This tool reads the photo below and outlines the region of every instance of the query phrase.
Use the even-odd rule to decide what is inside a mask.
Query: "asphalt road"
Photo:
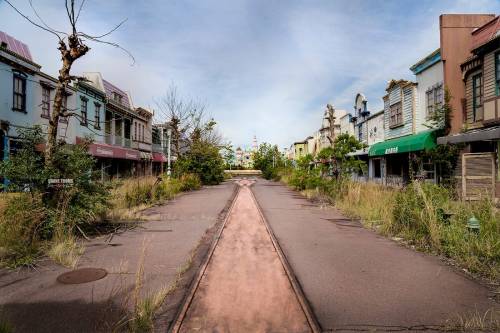
[[[498,304],[491,300],[489,290],[454,270],[435,257],[407,249],[390,240],[362,227],[359,223],[345,218],[336,209],[318,207],[281,184],[260,179],[253,187],[253,191],[262,210],[289,262],[323,330],[329,331],[417,329],[423,326],[444,325],[446,320],[477,311],[483,314],[489,309],[498,308]]]
[[[144,244],[146,248],[146,257],[144,263],[144,280],[143,295],[169,285],[177,278],[179,269],[189,260],[192,250],[196,248],[206,231],[218,221],[221,212],[232,198],[235,186],[231,181],[223,184],[204,188],[198,191],[183,194],[166,204],[148,209],[146,213],[151,221],[143,223],[138,228],[116,235],[111,239],[107,236],[95,239],[87,243],[85,252],[76,268],[87,267],[105,268],[109,274],[104,279],[89,283],[68,285],[59,283],[56,279],[60,274],[69,270],[55,264],[48,260],[40,263],[36,270],[23,270],[15,272],[0,269],[0,315],[12,325],[16,332],[84,332],[111,331],[109,326],[123,315],[124,310],[129,310],[130,301],[125,303],[130,296],[133,289],[142,251]]]

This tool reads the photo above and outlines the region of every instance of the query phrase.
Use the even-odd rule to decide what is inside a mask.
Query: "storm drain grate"
[[[81,284],[96,281],[102,279],[107,276],[108,272],[104,269],[98,268],[83,268],[61,274],[57,277],[57,281],[64,284]]]

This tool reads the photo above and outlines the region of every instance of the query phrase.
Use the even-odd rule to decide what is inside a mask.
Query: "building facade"
[[[102,78],[101,73],[84,73],[85,80],[81,80],[67,88],[62,107],[76,115],[60,119],[58,126],[58,139],[70,144],[79,144],[88,138],[92,141],[88,152],[97,160],[97,167],[101,170],[102,178],[128,176],[147,175],[152,173],[152,119],[153,113],[143,108],[135,108],[128,94]],[[41,67],[33,60],[28,46],[5,33],[0,33],[0,159],[7,159],[11,153],[14,153],[19,145],[18,129],[40,125],[46,132],[53,107],[57,79],[41,71]]]
[[[472,200],[487,196],[500,197],[500,175],[499,170],[500,146],[500,19],[498,16],[470,33],[471,56],[461,64],[462,82],[465,93],[465,97],[463,101],[463,122],[460,126],[463,132],[439,138],[437,143],[444,144],[458,144],[465,146],[460,155],[455,173],[458,193],[465,199]]]

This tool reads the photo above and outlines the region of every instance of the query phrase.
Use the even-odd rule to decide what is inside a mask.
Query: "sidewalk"
[[[85,332],[108,331],[112,321],[122,316],[124,310],[121,301],[134,289],[135,278],[144,242],[146,246],[144,293],[158,290],[163,286],[169,286],[177,277],[179,268],[186,264],[190,257],[191,251],[198,245],[206,231],[220,219],[220,214],[232,198],[235,186],[232,182],[219,185],[184,194],[164,205],[148,209],[147,214],[152,221],[143,223],[136,229],[114,236],[110,241],[105,237],[95,239],[88,243],[77,268],[86,267],[105,268],[109,273],[104,279],[84,284],[62,284],[56,281],[57,277],[68,270],[49,261],[42,262],[36,271],[24,269],[18,272],[0,270],[0,310],[17,332]]]
[[[491,300],[489,290],[455,271],[435,257],[406,249],[396,243],[362,227],[359,222],[351,221],[332,208],[321,208],[279,183],[259,180],[252,188],[266,218],[286,255],[323,330],[347,331],[373,329],[382,330],[406,329],[421,325],[429,326],[443,325],[446,319],[476,311],[483,314],[490,308],[499,308],[498,304]]]

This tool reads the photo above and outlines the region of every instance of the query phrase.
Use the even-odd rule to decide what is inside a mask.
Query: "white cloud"
[[[94,33],[105,31],[124,18],[128,17],[126,24],[110,37],[132,52],[138,61],[132,68],[126,54],[109,46],[92,44],[92,51],[74,67],[76,72],[101,71],[107,79],[132,93],[135,105],[154,106],[153,98],[161,96],[173,81],[182,93],[206,101],[223,134],[236,145],[250,145],[254,134],[262,141],[277,143],[281,148],[306,137],[319,127],[324,106],[329,102],[342,109],[351,110],[355,93],[364,91],[372,110],[380,110],[386,82],[392,78],[412,78],[409,68],[414,62],[439,46],[438,17],[441,12],[500,12],[500,3],[494,0],[424,1],[298,1],[274,2],[255,0],[166,2],[158,0],[139,2],[89,0],[81,17],[82,30]],[[29,44],[34,57],[50,75],[57,74],[59,56],[54,39],[23,20],[4,3],[0,2],[0,29]],[[46,22],[64,28],[64,9],[57,0],[34,1]],[[25,12],[29,10],[26,1],[15,1]]]

